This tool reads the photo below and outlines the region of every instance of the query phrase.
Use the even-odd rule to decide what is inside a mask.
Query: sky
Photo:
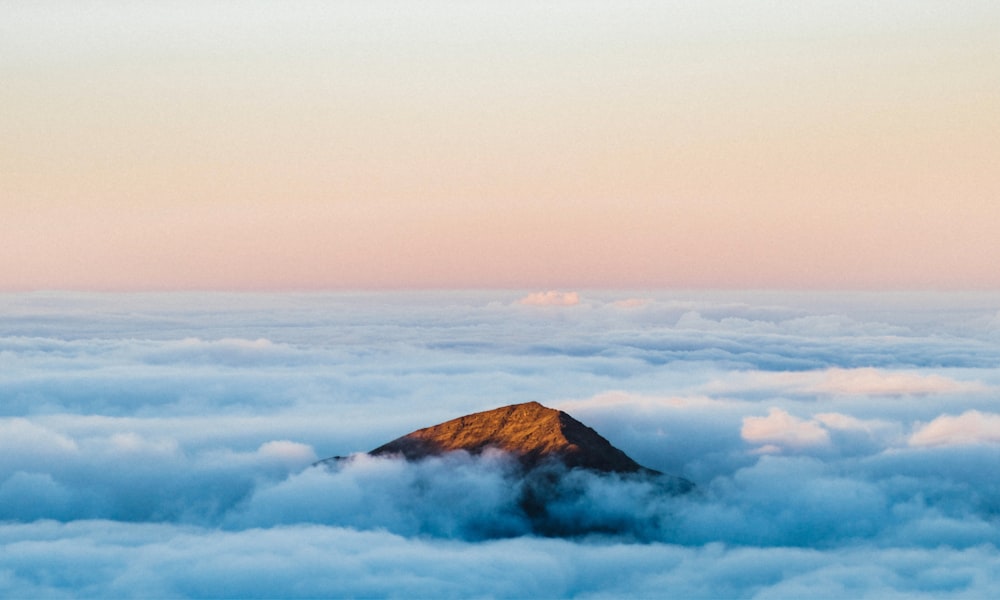
[[[0,597],[657,597],[1000,597],[1000,407],[1000,235],[1000,5],[994,1],[612,2],[427,2],[0,0]],[[544,531],[520,503],[536,482],[520,479],[503,454],[455,455],[414,463],[362,453],[413,430],[473,412],[531,400],[567,411],[645,466],[693,481],[695,492],[673,495],[651,480],[572,471],[549,483]],[[313,463],[334,455],[354,457],[329,469]]]
[[[779,2],[537,2],[529,6],[497,2],[146,2],[5,0],[0,9],[0,290],[241,290],[570,288],[998,289],[1000,209],[1000,7],[993,1]]]
[[[631,295],[620,291],[563,289],[526,293],[497,290],[322,293],[123,293],[37,292],[0,295],[0,596],[44,598],[405,597],[986,598],[1000,594],[1000,486],[995,473],[1000,454],[1000,294],[993,292],[671,292]],[[453,455],[417,463],[359,455],[407,432],[469,413],[531,400],[568,412],[645,466],[692,480],[695,492],[673,495],[649,480],[570,472],[552,484],[548,519],[568,530],[561,537],[540,536],[518,504],[525,485],[502,455]],[[353,455],[333,469],[311,466],[318,458]]]

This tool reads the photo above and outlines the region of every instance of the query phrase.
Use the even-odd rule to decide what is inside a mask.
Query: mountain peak
[[[495,448],[513,455],[528,469],[543,462],[556,460],[571,468],[580,467],[597,471],[627,473],[644,472],[657,473],[641,466],[593,430],[564,412],[546,407],[534,401],[467,415],[402,436],[369,452],[373,456],[400,454],[411,461],[452,451],[463,450],[477,455],[489,448]]]
[[[625,531],[616,517],[609,521],[599,514],[580,519],[566,517],[563,508],[583,502],[591,478],[562,478],[562,469],[583,469],[601,477],[608,473],[621,474],[621,480],[641,478],[650,493],[683,494],[695,489],[693,483],[681,477],[664,474],[641,466],[592,429],[564,412],[546,407],[534,401],[467,415],[409,433],[369,452],[373,456],[399,456],[415,461],[456,451],[477,455],[491,448],[505,452],[518,460],[524,469],[504,474],[516,499],[516,508],[525,519],[529,530],[538,535],[563,537]],[[345,457],[334,457],[317,463],[335,468]],[[521,535],[524,531],[516,530],[507,533]]]

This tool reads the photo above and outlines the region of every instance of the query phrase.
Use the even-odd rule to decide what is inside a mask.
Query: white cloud
[[[926,424],[920,426],[909,439],[910,446],[952,446],[972,444],[995,444],[1000,443],[1000,414],[982,413],[976,410],[970,410],[957,416],[943,415]]]
[[[866,396],[920,396],[942,394],[972,394],[991,390],[989,386],[977,381],[963,381],[933,373],[927,374],[917,372],[888,370],[869,367],[847,369],[838,367],[832,367],[827,369],[803,371],[753,371],[729,377],[725,380],[715,381],[705,387],[708,392],[737,394],[746,391],[769,391],[791,395]]]
[[[19,417],[8,419],[0,419],[0,450],[5,455],[37,454],[50,455],[64,455],[77,452],[78,448],[74,440],[66,436],[34,423],[27,418]]]
[[[976,382],[961,382],[935,374],[925,375],[915,373],[886,371],[873,368],[847,369],[832,368],[825,371],[821,379],[806,389],[820,393],[852,395],[885,395],[889,396],[979,392],[987,388]]]
[[[519,304],[534,306],[573,306],[579,304],[580,298],[578,292],[566,292],[550,290],[550,291],[531,293],[519,300]]]
[[[171,456],[176,454],[179,450],[179,446],[175,439],[163,438],[152,440],[148,440],[134,432],[118,432],[111,435],[105,442],[105,446],[110,453],[116,455],[130,455],[134,456],[145,455],[158,455]]]
[[[275,344],[269,340],[264,338],[251,339],[235,338],[224,338],[217,340],[207,341],[199,338],[191,337],[167,345],[168,347],[187,348],[227,348],[249,350],[267,350],[275,347]]]
[[[783,410],[776,408],[771,408],[767,417],[744,417],[741,432],[743,439],[751,443],[772,445],[793,449],[803,449],[812,447],[828,445],[830,441],[829,435],[826,430],[815,421],[807,421],[796,417]]]
[[[627,410],[690,409],[704,409],[716,407],[733,407],[734,402],[723,399],[719,399],[704,395],[690,396],[656,396],[632,394],[619,390],[602,393],[590,398],[579,400],[569,400],[558,403],[558,408],[568,411],[621,408]]]
[[[668,593],[677,597],[929,597],[993,597],[1000,588],[1000,554],[994,545],[900,549],[865,545],[819,551],[810,548],[734,546],[716,543],[693,547],[658,543],[635,545],[580,541],[523,538],[473,543],[402,537],[385,532],[312,525],[231,531],[166,524],[130,524],[101,521],[83,521],[69,524],[42,522],[26,525],[0,525],[0,540],[7,551],[0,555],[0,596],[13,597],[107,596],[120,597],[498,597],[658,597]],[[45,578],[26,565],[45,565]]]
[[[264,443],[258,448],[257,453],[262,459],[295,466],[305,466],[314,462],[318,459],[314,450],[310,445],[286,440],[278,440]]]
[[[981,327],[996,315],[997,301],[976,296],[864,296],[654,292],[640,311],[614,305],[622,292],[593,292],[592,305],[544,319],[517,303],[518,293],[295,294],[287,295],[0,295],[0,363],[0,546],[0,596],[215,596],[222,595],[377,596],[421,592],[427,596],[656,596],[666,588],[681,596],[918,595],[997,596],[1000,488],[992,473],[1000,458],[1000,432],[991,391],[1000,386],[1000,340]],[[555,491],[550,526],[584,525],[605,534],[592,539],[538,539],[517,506],[521,488],[496,457],[479,461],[460,456],[416,465],[363,458],[334,473],[308,468],[315,458],[366,450],[414,429],[473,411],[529,399],[566,410],[643,464],[696,481],[697,493],[681,497],[658,493],[647,484],[573,474]]]
[[[875,419],[861,419],[845,414],[830,412],[832,413],[821,413],[814,416],[814,419],[829,429],[833,430],[860,431],[868,433],[872,433],[895,428],[894,424],[887,421]]]

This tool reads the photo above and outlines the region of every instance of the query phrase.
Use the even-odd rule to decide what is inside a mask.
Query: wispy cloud
[[[705,389],[717,393],[744,390],[770,391],[775,393],[797,395],[858,396],[923,396],[937,394],[971,394],[989,391],[990,387],[978,381],[963,381],[932,373],[881,369],[872,367],[850,368],[831,367],[826,369],[795,372],[753,372],[736,374],[724,381],[714,382]]]
[[[916,373],[886,371],[872,368],[850,369],[838,369],[834,368],[824,372],[821,380],[806,387],[806,391],[813,391],[818,393],[852,395],[880,395],[891,396],[982,392],[987,387],[977,382],[962,382],[935,374],[927,375]]]
[[[647,298],[628,298],[615,301],[613,305],[619,308],[631,309],[644,307],[651,304],[652,300]]]

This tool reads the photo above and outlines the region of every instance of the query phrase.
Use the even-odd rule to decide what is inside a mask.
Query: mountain
[[[410,460],[415,460],[452,451],[461,450],[478,455],[488,448],[495,448],[512,454],[528,469],[549,461],[558,461],[570,468],[579,467],[602,472],[634,473],[655,471],[644,468],[593,430],[564,412],[545,407],[537,402],[528,402],[468,415],[410,433],[372,450],[369,454],[376,456],[398,454]]]
[[[649,493],[651,501],[660,494],[684,494],[694,489],[694,484],[684,478],[663,474],[639,464],[595,431],[564,412],[545,407],[535,401],[467,415],[407,434],[367,452],[373,456],[401,456],[408,460],[415,461],[456,451],[477,455],[491,448],[505,452],[516,458],[523,468],[519,473],[511,473],[508,482],[515,493],[516,501],[511,514],[520,516],[527,529],[503,530],[504,522],[479,524],[483,529],[476,534],[486,538],[522,534],[528,531],[537,535],[567,537],[597,534],[628,534],[642,540],[646,528],[638,525],[641,520],[622,515],[587,512],[590,495],[601,482],[628,486],[638,482],[640,487],[625,488],[632,492]],[[334,457],[317,463],[336,469],[344,457]]]
[[[591,428],[564,412],[546,407],[537,402],[528,402],[471,414],[415,431],[391,441],[368,452],[372,456],[398,455],[412,461],[460,450],[477,455],[490,448],[501,450],[515,456],[527,472],[545,466],[563,466],[571,469],[580,468],[601,473],[633,474],[662,476],[662,483],[672,482],[671,487],[682,492],[693,488],[692,483],[680,477],[668,476],[639,464]],[[319,462],[333,465],[344,457],[335,457]]]

